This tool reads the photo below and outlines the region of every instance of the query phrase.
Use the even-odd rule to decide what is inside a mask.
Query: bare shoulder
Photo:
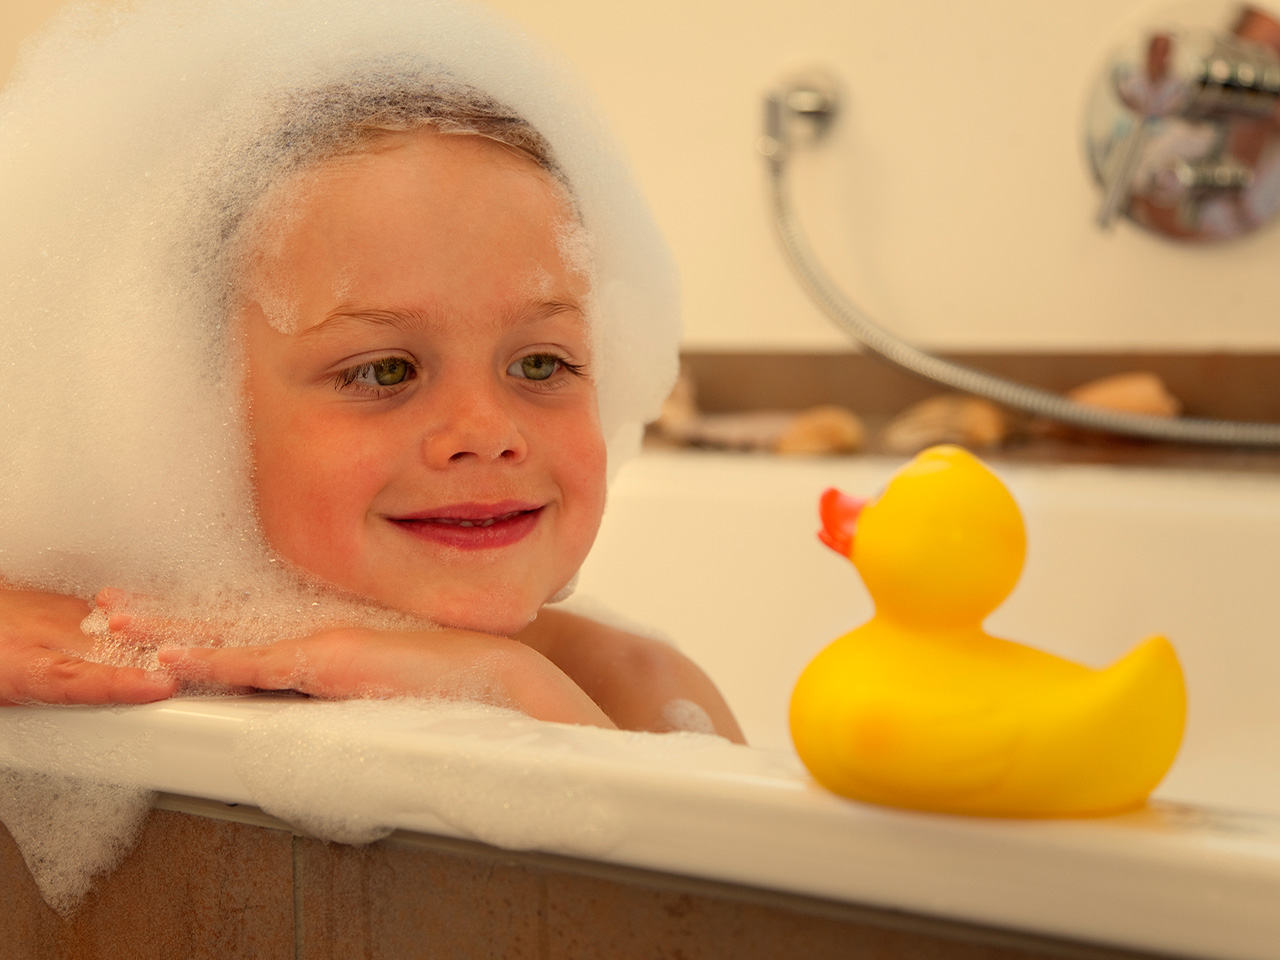
[[[738,743],[745,741],[728,705],[712,681],[693,661],[669,644],[561,610],[545,609],[518,638],[539,651],[567,674],[622,728],[663,732],[685,729],[718,734]]]

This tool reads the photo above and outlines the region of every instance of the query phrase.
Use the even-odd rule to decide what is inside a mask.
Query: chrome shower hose
[[[877,355],[909,372],[951,388],[982,397],[1008,408],[1092,430],[1171,442],[1256,447],[1280,447],[1280,424],[1185,418],[1169,418],[1112,411],[1075,402],[1064,396],[979,371],[941,358],[902,341],[875,323],[834,284],[810,249],[793,210],[786,187],[786,150],[778,150],[768,159],[775,222],[785,252],[804,289],[838,327]]]

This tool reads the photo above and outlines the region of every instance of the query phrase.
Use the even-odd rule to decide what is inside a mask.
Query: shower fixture
[[[1123,215],[1146,228],[1176,239],[1215,240],[1246,234],[1272,219],[1280,207],[1280,21],[1255,7],[1231,7],[1227,16],[1199,17],[1200,22],[1159,25],[1140,32],[1109,60],[1090,98],[1085,125],[1087,155],[1103,194],[1096,219],[1107,227]]]
[[[1119,412],[1073,402],[1062,395],[992,375],[942,358],[907,343],[883,328],[842,292],[812,253],[791,203],[786,173],[791,152],[819,143],[835,121],[839,111],[838,86],[829,73],[816,71],[787,78],[765,96],[764,132],[757,144],[767,163],[775,224],[785,253],[802,287],[835,325],[877,355],[911,373],[950,388],[984,397],[1005,407],[1087,429],[1162,441],[1260,447],[1280,447],[1280,424],[1161,417]],[[1138,154],[1146,150],[1145,142],[1125,148]]]

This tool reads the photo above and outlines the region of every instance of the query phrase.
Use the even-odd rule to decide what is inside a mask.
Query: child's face
[[[563,238],[573,218],[560,192],[534,162],[481,137],[425,133],[397,134],[375,151],[328,163],[286,189],[290,213],[251,259],[239,321],[247,354],[250,430],[261,524],[268,542],[284,558],[341,588],[450,626],[511,634],[576,573],[596,534],[605,498],[605,450],[598,419],[585,308],[589,282],[566,261]]]

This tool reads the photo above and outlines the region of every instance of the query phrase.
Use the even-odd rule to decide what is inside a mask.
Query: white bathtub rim
[[[1278,960],[1280,951],[1280,818],[1159,803],[1134,814],[1082,821],[1002,821],[928,815],[869,807],[833,796],[814,785],[788,755],[726,745],[663,770],[651,763],[601,756],[599,731],[546,724],[553,734],[557,770],[567,783],[583,782],[608,793],[625,828],[596,858],[604,862],[751,886],[1047,936],[1179,956],[1241,960]],[[180,700],[128,709],[65,708],[54,711],[63,738],[90,748],[105,736],[148,743],[145,757],[139,754],[149,789],[236,804],[258,804],[235,770],[233,746],[244,725],[264,712],[320,706],[275,698]],[[400,751],[404,763],[462,754],[499,773],[514,761],[511,750],[495,748],[480,727],[470,736],[432,736],[380,747]],[[407,809],[387,828],[476,839],[430,811]],[[577,856],[582,851],[534,844],[529,848]]]

